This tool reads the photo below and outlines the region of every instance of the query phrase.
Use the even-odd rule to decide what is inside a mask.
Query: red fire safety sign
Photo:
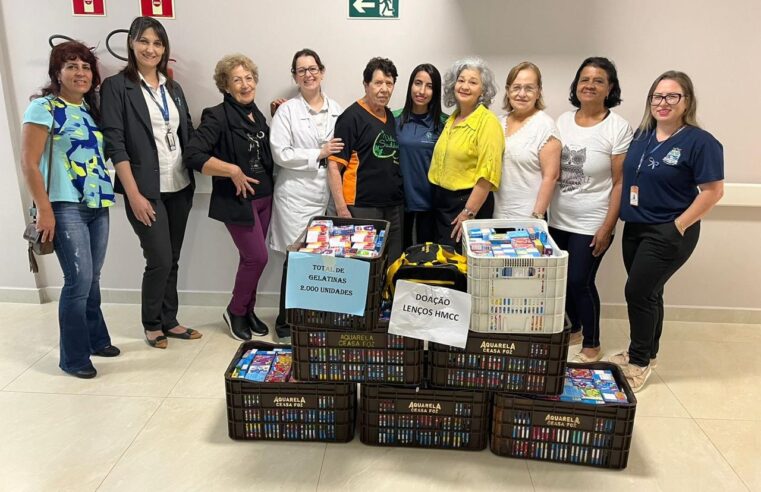
[[[141,15],[146,16],[166,18],[174,18],[174,0],[140,0],[141,6]]]
[[[105,0],[72,0],[73,15],[78,16],[92,15],[95,16],[105,16]]]

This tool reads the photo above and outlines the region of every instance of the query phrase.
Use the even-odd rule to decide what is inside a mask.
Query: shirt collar
[[[477,130],[479,122],[482,116],[484,111],[489,111],[482,104],[478,104],[477,108],[463,121],[457,125],[464,125],[474,130]]]
[[[160,72],[158,72],[159,84],[159,86],[165,85],[167,78]],[[152,87],[146,81],[146,80],[142,74],[138,71],[141,83],[144,83],[150,87]]]

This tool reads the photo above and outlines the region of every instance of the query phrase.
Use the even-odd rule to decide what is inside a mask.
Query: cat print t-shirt
[[[495,205],[493,217],[503,219],[523,219],[531,217],[542,180],[539,153],[548,140],[553,137],[560,139],[558,131],[552,118],[543,111],[538,111],[528,119],[520,129],[505,139],[505,150],[503,155],[502,174],[501,184],[495,194]],[[499,120],[505,133],[507,115],[503,115]]]
[[[632,139],[632,129],[625,119],[611,111],[603,121],[591,127],[581,127],[575,123],[575,111],[570,111],[561,115],[556,122],[562,144],[561,172],[550,208],[549,223],[552,227],[565,231],[587,235],[594,235],[604,221],[609,207],[612,183],[611,160],[612,156],[626,153]]]

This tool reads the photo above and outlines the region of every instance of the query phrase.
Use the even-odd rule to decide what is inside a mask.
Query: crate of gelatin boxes
[[[588,364],[568,364],[567,376],[563,393],[553,398],[499,393],[495,394],[493,407],[491,449],[493,453],[501,456],[577,464],[616,469],[622,469],[627,466],[636,409],[636,398],[618,366],[608,363],[601,362]]]
[[[423,341],[387,333],[388,319],[379,319],[378,325],[381,332],[352,332],[322,328],[312,328],[293,325],[291,333],[294,353],[294,374],[301,381],[337,382],[386,383],[408,385],[416,385],[422,381],[424,356]]]
[[[429,343],[429,374],[433,385],[439,387],[450,387],[551,395],[556,395],[562,392],[570,337],[570,331],[566,330],[559,333],[549,334],[536,333],[516,334],[493,333],[487,334],[469,331],[465,349],[437,343]]]
[[[371,445],[471,450],[484,450],[488,440],[489,410],[490,400],[489,393],[482,391],[435,389],[426,386],[407,388],[397,386],[362,384],[360,391],[360,438],[363,443]]]
[[[233,439],[246,440],[270,440],[347,442],[353,439],[356,413],[356,385],[348,383],[324,384],[297,381],[292,376],[292,352],[290,347],[259,342],[245,342],[240,346],[225,373],[229,437]]]
[[[471,330],[483,333],[555,333],[563,331],[567,272],[568,253],[559,249],[547,232],[547,223],[542,220],[529,220],[486,219],[464,221],[463,250],[466,254],[468,267],[468,293],[472,295]]]
[[[306,230],[293,245],[288,248],[289,253],[299,252],[349,258],[359,261],[369,262],[368,288],[364,316],[358,316],[330,311],[330,306],[326,305],[324,311],[320,310],[295,308],[286,310],[286,317],[288,324],[306,327],[339,329],[363,331],[376,331],[387,262],[386,243],[389,227],[389,222],[381,220],[317,216],[312,218]]]

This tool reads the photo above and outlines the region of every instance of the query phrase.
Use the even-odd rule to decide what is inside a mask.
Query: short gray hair
[[[451,107],[455,105],[456,101],[454,93],[454,87],[458,77],[463,70],[468,69],[477,70],[480,74],[483,87],[483,93],[479,101],[486,107],[489,107],[497,93],[494,74],[483,59],[476,57],[469,57],[457,61],[451,66],[445,75],[443,95],[443,102],[446,107]]]

